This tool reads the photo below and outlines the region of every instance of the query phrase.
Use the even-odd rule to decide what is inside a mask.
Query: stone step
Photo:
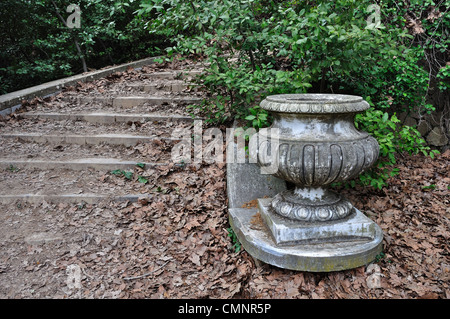
[[[146,73],[141,76],[146,77],[152,79],[164,79],[171,80],[184,79],[188,79],[199,75],[203,73],[203,71],[199,70],[193,70],[189,71],[170,71],[162,72]]]
[[[0,158],[0,169],[4,170],[25,169],[37,169],[44,170],[59,169],[82,170],[92,169],[99,170],[131,169],[141,162],[124,160],[113,158],[102,158],[94,157],[92,158],[82,158],[67,160],[53,160],[37,159],[9,158]],[[146,168],[150,168],[167,165],[169,163],[143,163]]]
[[[204,99],[197,97],[182,97],[160,96],[129,96],[107,97],[78,96],[70,96],[68,97],[64,97],[63,100],[72,103],[82,104],[83,103],[100,103],[104,105],[111,105],[114,107],[129,108],[145,104],[154,105],[160,105],[172,103],[181,104],[192,104],[199,103]]]
[[[167,103],[176,103],[191,104],[200,103],[203,99],[196,97],[170,97],[156,96],[152,97],[130,96],[120,97],[115,98],[113,102],[113,106],[128,108],[147,103],[152,104],[161,105]]]
[[[104,143],[111,145],[115,145],[134,146],[139,143],[148,142],[155,140],[163,140],[174,141],[179,139],[167,137],[146,136],[119,134],[109,134],[87,135],[49,135],[38,133],[17,133],[13,134],[0,134],[0,139],[16,139],[26,142],[57,144],[67,144],[90,145],[96,145]]]
[[[94,113],[56,113],[34,112],[27,112],[20,115],[25,118],[48,119],[60,121],[65,120],[80,121],[84,121],[92,123],[104,124],[119,123],[136,122],[159,121],[185,121],[190,122],[196,120],[189,116],[178,115],[176,114],[167,115],[156,113],[139,114],[135,113],[130,114],[126,113],[98,112]]]
[[[115,162],[123,159],[130,163],[172,163],[171,151],[176,142],[163,142],[156,140],[149,143],[141,144],[134,146],[102,144],[94,145],[34,143],[20,142],[16,140],[5,140],[5,142],[0,144],[0,161],[6,162],[3,166],[10,170],[10,167],[16,167],[16,163],[35,161],[39,162],[35,164],[31,163],[23,166],[39,167],[40,163],[60,162],[62,167],[65,162],[69,164],[75,161],[80,161],[85,162],[89,160],[94,162],[105,161],[108,159],[114,159],[113,166]],[[89,167],[89,165],[77,164],[82,167]]]
[[[72,203],[80,203],[95,204],[104,201],[124,202],[128,201],[132,202],[136,202],[140,199],[148,197],[148,194],[130,194],[114,196],[106,194],[61,194],[53,195],[31,194],[10,194],[6,195],[0,195],[0,204],[9,204],[14,203],[18,201],[23,202],[34,204],[45,202]]]
[[[71,136],[101,136],[95,140],[103,139],[105,134],[111,137],[123,135],[138,137],[154,137],[167,138],[172,136],[174,131],[178,129],[189,129],[193,126],[192,122],[178,121],[163,121],[165,120],[142,122],[138,121],[118,122],[113,122],[108,125],[101,123],[93,123],[84,121],[62,120],[58,121],[49,119],[44,119],[28,118],[0,127],[0,134],[8,135],[21,134],[41,135],[42,136],[48,135]]]
[[[37,125],[22,119],[14,127],[0,130],[0,159],[14,161],[18,159],[48,161],[69,161],[73,159],[96,158],[125,159],[132,162],[171,162],[171,149],[183,139],[169,135],[176,129],[184,127],[179,125],[166,125],[171,123],[149,123],[143,124],[134,130],[128,124],[116,125],[103,125],[95,126],[91,124],[79,123],[78,127],[69,122],[56,122],[54,126],[52,121],[41,122]],[[178,124],[186,124],[182,122]]]
[[[108,104],[103,103],[100,101],[95,101],[95,99],[91,97],[93,101],[83,101],[78,94],[72,96],[66,96],[50,103],[39,104],[29,112],[36,113],[60,113],[83,114],[100,114],[105,113],[109,114],[114,113],[120,114],[153,115],[169,116],[174,115],[188,117],[190,117],[192,113],[198,114],[200,110],[187,108],[188,104],[172,102],[163,104],[153,104],[145,103],[126,108],[121,106],[113,105],[112,98]],[[169,101],[172,95],[159,95]],[[135,92],[131,96],[138,96]],[[149,97],[148,93],[145,97]],[[83,99],[86,100],[92,100],[90,99]]]
[[[147,163],[137,166],[135,162],[125,168],[116,161],[108,167],[102,166],[103,169],[88,168],[80,170],[76,163],[67,161],[64,167],[50,167],[51,163],[45,165],[35,165],[39,167],[25,167],[19,168],[20,164],[15,160],[14,166],[6,169],[1,169],[0,180],[1,185],[0,192],[0,203],[20,199],[24,199],[29,202],[50,201],[56,200],[63,201],[79,202],[84,201],[90,203],[100,202],[106,199],[115,200],[130,200],[135,201],[144,194],[150,194],[157,193],[157,187],[159,175],[159,163]],[[139,177],[147,179],[145,183],[140,182]],[[120,170],[130,173],[126,177]],[[173,169],[183,169],[183,167],[174,167]]]
[[[129,84],[128,87],[148,93],[168,92],[172,92],[177,93],[187,90],[197,91],[199,85],[184,83],[164,83],[162,84]]]

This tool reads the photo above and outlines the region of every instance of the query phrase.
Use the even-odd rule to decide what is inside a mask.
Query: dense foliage
[[[376,137],[381,147],[381,156],[377,168],[360,177],[359,182],[381,188],[389,176],[394,174],[395,154],[404,151],[429,153],[429,149],[415,128],[400,126],[396,113],[404,111],[431,112],[435,109],[426,99],[432,80],[438,80],[440,90],[448,88],[449,34],[449,0],[440,2],[412,0],[406,2],[361,0],[314,1],[240,0],[195,0],[183,2],[172,0],[143,0],[139,12],[144,18],[149,15],[157,19],[148,20],[147,28],[153,33],[174,37],[176,45],[166,49],[169,57],[179,53],[203,58],[210,63],[206,73],[200,80],[212,96],[201,105],[197,106],[207,113],[211,122],[217,123],[233,118],[247,119],[252,126],[260,127],[268,125],[270,120],[266,113],[257,106],[266,95],[284,93],[315,93],[322,92],[361,94],[373,107],[356,118],[356,125]]]
[[[159,47],[165,47],[164,38],[148,34],[143,27],[143,22],[134,15],[134,11],[138,9],[140,2],[133,0],[120,1],[112,0],[1,0],[0,5],[0,65],[0,95],[9,92],[92,69],[96,69],[109,65],[121,63],[159,54]],[[70,16],[75,11],[66,12],[67,7],[71,4],[78,5],[81,11],[80,16],[80,28],[69,28],[65,25]]]

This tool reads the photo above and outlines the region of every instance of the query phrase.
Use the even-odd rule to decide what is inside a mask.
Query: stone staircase
[[[222,165],[173,163],[170,154],[176,142],[172,134],[176,128],[190,129],[195,133],[194,117],[201,116],[185,106],[201,98],[202,92],[196,88],[190,89],[189,73],[167,70],[152,66],[80,84],[42,102],[37,99],[0,123],[0,298],[30,299],[41,298],[67,299],[114,298],[163,298],[196,296],[222,298],[233,294],[228,282],[240,280],[231,269],[236,257],[228,251],[229,240],[226,234],[226,175]],[[124,173],[132,173],[131,179]]]
[[[164,162],[153,162],[144,156],[139,156],[132,148],[138,144],[156,141],[176,142],[170,135],[175,128],[189,128],[194,120],[184,106],[201,101],[194,88],[189,83],[192,77],[199,74],[202,70],[180,71],[169,70],[163,72],[141,73],[136,81],[122,81],[84,92],[66,92],[51,102],[37,105],[33,110],[18,115],[16,120],[0,124],[0,169],[2,173],[0,179],[0,205],[20,201],[36,203],[44,201],[62,202],[91,203],[104,199],[136,201],[145,194],[132,192],[135,190],[123,188],[119,192],[104,187],[99,178],[110,171],[120,169],[134,169],[137,163],[143,164],[147,168],[168,164],[169,160],[167,154]]]

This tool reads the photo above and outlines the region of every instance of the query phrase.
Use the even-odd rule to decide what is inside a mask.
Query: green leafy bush
[[[165,37],[151,35],[143,28],[144,22],[133,14],[138,7],[140,2],[132,0],[119,1],[115,0],[81,0],[73,2],[66,0],[38,0],[34,1],[20,0],[1,0],[0,5],[0,22],[4,27],[0,28],[0,94],[6,93],[86,71],[156,55],[162,51],[158,48],[169,44]],[[75,3],[81,8],[81,19],[80,28],[69,28],[64,25],[71,13],[66,12],[67,5]]]
[[[440,69],[439,73],[437,75],[438,81],[438,88],[443,91],[448,90],[447,92],[450,91],[450,64]]]
[[[197,106],[203,110],[211,122],[218,123],[234,118],[247,119],[250,125],[257,128],[270,123],[270,119],[258,110],[259,102],[268,95],[284,93],[315,93],[322,92],[355,94],[363,96],[373,107],[356,118],[356,124],[377,138],[381,148],[381,156],[376,168],[361,176],[358,182],[380,188],[385,184],[388,177],[396,173],[393,168],[396,153],[405,152],[431,154],[416,129],[400,125],[395,113],[403,111],[432,112],[435,108],[426,101],[433,72],[424,67],[423,63],[431,58],[440,63],[442,56],[431,52],[448,52],[448,41],[441,26],[448,26],[449,22],[445,17],[449,6],[448,2],[441,2],[438,6],[431,1],[410,0],[407,4],[390,0],[380,2],[380,15],[374,15],[373,1],[363,0],[314,1],[234,0],[213,1],[195,0],[184,2],[173,0],[143,0],[139,13],[142,17],[151,16],[156,18],[148,21],[147,28],[153,32],[173,37],[175,45],[166,49],[169,57],[179,53],[203,58],[208,64],[205,74],[197,79],[210,93],[208,100]],[[412,17],[415,12],[423,12],[425,22]],[[368,17],[374,17],[377,23],[368,22]],[[446,70],[440,73],[445,78]]]
[[[396,154],[406,152],[410,154],[417,154],[420,152],[427,156],[429,155],[432,157],[439,152],[435,150],[431,150],[426,144],[417,129],[409,126],[399,126],[400,121],[394,113],[391,117],[388,112],[371,108],[363,113],[356,115],[355,121],[355,125],[358,129],[369,132],[378,142],[380,146],[380,155],[375,167],[359,176],[358,181],[363,185],[369,185],[375,188],[381,189],[389,178],[398,174],[398,169],[395,168],[396,160]],[[355,186],[354,181],[349,184]]]

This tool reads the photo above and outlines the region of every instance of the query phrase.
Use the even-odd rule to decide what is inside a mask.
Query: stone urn
[[[256,213],[243,209],[230,209],[230,222],[244,248],[256,259],[283,268],[305,271],[324,272],[354,268],[370,263],[382,250],[382,231],[380,227],[356,208],[344,197],[328,188],[332,183],[345,181],[355,177],[375,163],[379,153],[379,146],[376,140],[367,133],[357,130],[354,125],[355,115],[369,108],[369,104],[359,96],[330,94],[287,94],[270,96],[261,102],[261,107],[273,115],[273,123],[270,128],[261,130],[251,138],[250,158],[261,167],[260,174],[270,174],[280,179],[290,182],[293,186],[268,198],[258,198],[258,207]],[[255,227],[261,219],[261,227]]]
[[[273,175],[294,184],[296,189],[283,192],[275,196],[271,203],[273,210],[280,215],[292,219],[302,221],[326,221],[342,219],[351,214],[353,210],[353,205],[340,195],[327,189],[330,184],[354,178],[374,164],[378,157],[379,147],[377,140],[365,132],[358,131],[354,125],[355,115],[369,108],[369,104],[358,96],[330,94],[287,94],[270,96],[261,102],[261,107],[271,113],[274,119],[270,132],[277,128],[278,137],[268,136],[262,131],[259,136],[262,141],[259,145],[257,160],[259,165],[264,166],[272,165],[274,160],[278,162],[278,170]],[[278,145],[273,145],[274,139]],[[278,158],[272,158],[275,153]]]

